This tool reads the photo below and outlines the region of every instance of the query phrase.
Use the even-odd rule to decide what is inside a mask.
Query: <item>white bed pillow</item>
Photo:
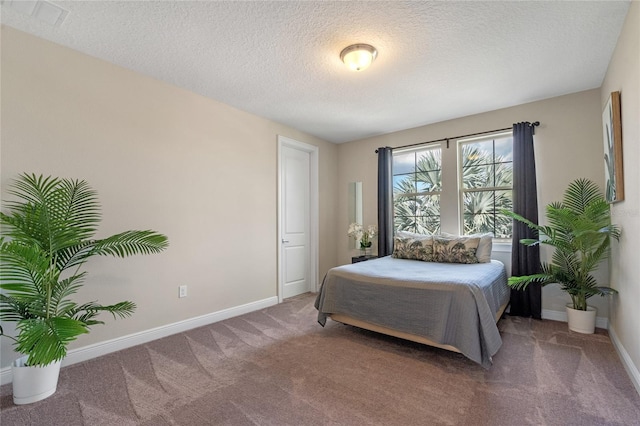
[[[429,239],[433,238],[433,235],[416,233],[408,231],[396,231],[395,233],[395,237],[409,238],[418,239]]]
[[[477,234],[465,235],[464,237],[476,238],[480,238],[480,242],[477,249],[476,255],[479,263],[487,263],[491,262],[492,247],[493,233],[479,233]],[[460,237],[451,233],[442,232],[441,235],[448,238],[454,237],[455,238]]]

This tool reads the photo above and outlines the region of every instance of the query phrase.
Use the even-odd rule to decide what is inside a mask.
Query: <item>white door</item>
[[[280,283],[279,294],[280,300],[310,291],[316,291],[315,277],[317,252],[315,247],[317,238],[314,231],[316,217],[314,192],[317,191],[317,164],[317,148],[281,137],[280,142],[280,215],[280,246],[279,279]]]

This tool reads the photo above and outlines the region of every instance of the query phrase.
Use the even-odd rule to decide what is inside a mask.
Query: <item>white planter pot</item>
[[[585,334],[593,334],[595,330],[596,316],[596,308],[587,305],[587,311],[578,310],[571,308],[572,304],[568,304],[566,308],[568,320],[568,326],[571,331],[573,331]]]
[[[56,391],[60,368],[61,361],[44,366],[25,366],[28,356],[16,359],[12,365],[12,371],[13,379],[12,383],[13,389],[13,398],[14,404],[18,405],[27,404],[42,400],[52,395]]]

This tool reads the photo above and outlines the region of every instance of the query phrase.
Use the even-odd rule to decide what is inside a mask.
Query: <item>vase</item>
[[[56,390],[61,364],[61,360],[45,366],[25,366],[28,356],[24,356],[14,361],[12,366],[13,384],[13,396],[14,404],[18,405],[27,404],[39,401],[53,395]]]
[[[571,331],[586,334],[592,334],[595,332],[596,314],[596,308],[588,306],[586,311],[572,309],[572,303],[568,303],[566,307],[568,322],[568,326]]]

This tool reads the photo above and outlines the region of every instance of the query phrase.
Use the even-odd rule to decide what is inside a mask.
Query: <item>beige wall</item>
[[[347,224],[347,182],[363,181],[364,224],[377,223],[376,199],[377,195],[377,159],[375,149],[382,146],[394,147],[449,137],[453,137],[482,131],[510,127],[512,123],[522,121],[540,121],[541,125],[536,130],[535,141],[536,163],[538,179],[538,200],[540,208],[541,223],[544,223],[544,206],[550,202],[560,200],[568,184],[576,178],[586,177],[602,185],[604,173],[601,121],[600,90],[587,91],[448,121],[339,145],[338,192],[338,226],[336,238],[339,244],[338,263],[348,263],[356,251],[349,249],[349,241],[346,234]],[[543,309],[564,312],[564,305],[571,300],[555,286],[548,286],[543,289]],[[589,301],[598,308],[598,317],[608,317],[608,307],[606,300],[597,298]],[[443,231],[458,233],[457,225],[450,225],[456,221],[449,221],[448,229],[443,222]],[[604,283],[607,279],[607,270],[599,273]],[[450,149],[455,149],[453,142]]]
[[[611,261],[611,285],[619,291],[619,295],[613,299],[612,304],[610,329],[613,336],[617,338],[634,365],[636,385],[640,391],[640,320],[640,266],[637,243],[640,238],[640,171],[637,163],[640,157],[640,2],[633,2],[631,6],[604,81],[601,92],[601,109],[605,105],[612,91],[621,91],[625,195],[624,201],[612,205],[612,216],[615,223],[619,224],[622,230],[622,237],[619,243],[614,245]]]
[[[72,349],[275,296],[277,292],[277,134],[319,146],[320,185],[320,258],[319,277],[336,264],[334,223],[336,215],[337,146],[295,130],[9,28],[2,28],[1,170],[3,199],[9,179],[24,171],[87,180],[98,192],[103,209],[102,236],[130,229],[153,229],[169,235],[170,248],[163,254],[122,259],[104,258],[90,263],[88,284],[82,291],[81,298],[109,303],[130,299],[139,305],[132,319],[108,321],[74,343]],[[13,357],[4,338],[1,367],[9,364]],[[188,298],[177,297],[179,284],[188,284]]]

